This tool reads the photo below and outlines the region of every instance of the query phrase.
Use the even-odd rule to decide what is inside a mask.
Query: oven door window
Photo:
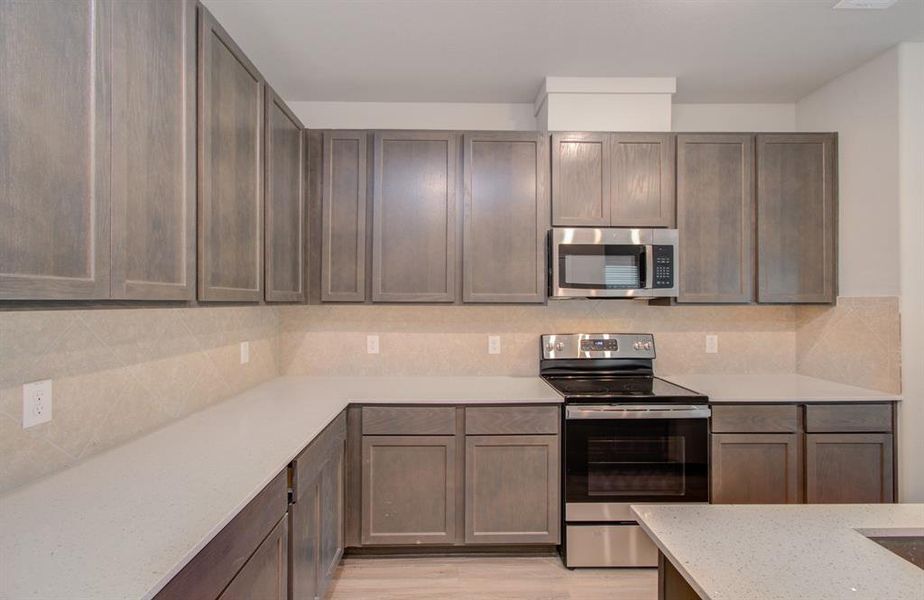
[[[707,427],[705,419],[648,420],[628,419],[599,421],[580,420],[568,421],[566,435],[566,493],[568,502],[620,502],[643,501],[662,502],[707,500]]]
[[[571,244],[560,244],[559,249],[559,286],[563,288],[590,289],[638,289],[644,286],[645,260],[645,246],[641,245]]]

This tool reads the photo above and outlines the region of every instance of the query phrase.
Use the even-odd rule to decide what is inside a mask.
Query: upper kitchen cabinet
[[[667,133],[554,133],[552,139],[552,225],[559,226],[673,227],[675,202],[674,183],[674,135]]]
[[[611,211],[610,191],[611,147],[606,133],[552,133],[551,143],[552,151],[552,225],[557,226],[593,226],[604,227],[610,225]]]
[[[0,46],[0,70],[3,82],[0,97],[0,215],[0,299],[80,299],[107,298],[110,286],[109,81],[109,3],[87,0],[70,2],[0,2],[0,20],[3,24],[3,42]]]
[[[271,302],[286,302],[303,301],[305,297],[304,270],[305,232],[304,174],[305,143],[302,124],[273,89],[266,85],[265,116],[265,299]]]
[[[456,170],[459,137],[454,133],[436,132],[396,131],[375,133],[374,146],[372,300],[388,302],[453,302],[456,296],[457,232]]]
[[[754,226],[754,136],[749,134],[691,134],[677,136],[677,223],[680,234],[679,251],[679,302],[728,303],[747,303],[753,299]]]
[[[264,82],[261,75],[227,33],[204,7],[200,6],[198,71],[199,83],[199,210],[198,233],[199,265],[198,295],[201,301],[260,301],[263,296],[263,162]]]
[[[832,303],[836,297],[836,232],[837,228],[836,183],[836,134],[770,134],[757,136],[758,301],[769,303]]]
[[[548,150],[547,135],[532,133],[465,133],[463,148],[464,201],[463,224],[463,301],[468,302],[544,302],[546,293],[545,238],[549,224],[548,207]]]
[[[154,300],[193,300],[195,293],[195,219],[196,181],[195,76],[196,58],[195,1],[173,0],[158,2],[112,2],[111,103],[111,199],[112,231],[111,298]]]
[[[322,206],[321,257],[321,300],[325,302],[343,301],[350,302],[360,302],[367,299],[366,290],[367,133],[363,131],[328,131],[323,133],[321,186]]]
[[[612,166],[610,170],[611,180],[610,190],[611,198],[611,225],[635,227],[674,227],[675,201],[674,182],[675,176],[674,155],[674,135],[665,133],[619,133],[610,135]]]

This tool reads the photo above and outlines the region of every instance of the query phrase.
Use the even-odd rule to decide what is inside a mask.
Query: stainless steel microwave
[[[674,229],[582,228],[553,228],[549,234],[550,298],[600,297],[627,298],[673,297],[677,295],[677,261],[678,231]]]

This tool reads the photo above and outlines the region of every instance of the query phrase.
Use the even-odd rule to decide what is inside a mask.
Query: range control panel
[[[546,334],[541,337],[543,359],[582,359],[605,358],[632,358],[655,359],[655,353],[653,334],[626,334],[582,333],[580,334]]]
[[[582,352],[599,351],[612,351],[614,352],[618,350],[618,341],[615,339],[582,339],[580,342],[580,348]]]
[[[672,288],[674,284],[674,247],[669,245],[656,245],[652,247],[654,264],[653,273],[654,280],[653,285],[654,288]]]

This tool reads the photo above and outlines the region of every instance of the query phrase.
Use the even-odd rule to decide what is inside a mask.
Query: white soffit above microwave
[[[902,41],[924,41],[924,0],[899,0],[887,10],[832,10],[834,0],[304,0],[203,0],[284,99],[292,101],[461,102],[532,103],[545,77],[677,77],[676,102],[791,102]]]

